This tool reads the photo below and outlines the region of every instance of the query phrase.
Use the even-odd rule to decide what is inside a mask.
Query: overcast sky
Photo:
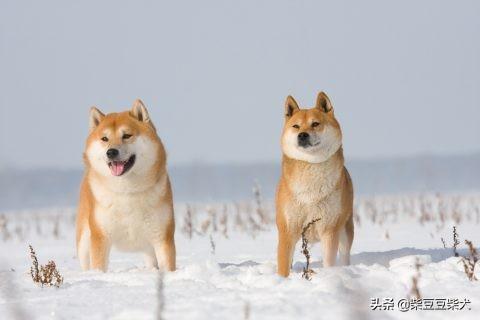
[[[92,104],[107,112],[127,109],[136,97],[144,100],[169,152],[170,163],[279,161],[284,98],[291,93],[301,105],[312,105],[318,90],[325,90],[331,98],[344,131],[344,148],[349,158],[395,157],[429,153],[442,154],[470,153],[480,150],[480,1],[470,1],[302,1],[57,1],[31,1],[1,0],[0,5],[0,164],[22,167],[48,166],[79,167],[88,125],[88,110]]]

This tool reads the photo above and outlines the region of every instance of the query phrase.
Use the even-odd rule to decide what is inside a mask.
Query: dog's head
[[[92,107],[90,113],[90,133],[88,138],[84,157],[88,165],[100,175],[108,177],[126,177],[134,175],[139,176],[147,174],[155,165],[159,160],[159,152],[161,152],[161,143],[158,137],[154,126],[150,119],[147,109],[140,100],[136,100],[130,111],[118,113],[112,113],[105,115],[95,107]]]
[[[339,124],[335,118],[332,105],[329,98],[324,92],[319,92],[315,107],[308,109],[300,109],[296,101],[292,96],[288,96],[285,105],[285,122],[282,137],[282,151],[287,157],[312,163],[320,163],[325,161],[331,157],[342,145],[342,134]]]

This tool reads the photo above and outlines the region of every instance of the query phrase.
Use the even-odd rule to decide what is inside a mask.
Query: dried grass
[[[467,277],[471,281],[476,281],[478,280],[475,274],[475,269],[476,265],[480,258],[479,254],[472,241],[465,240],[465,244],[467,245],[468,249],[468,256],[463,256],[458,253],[457,248],[460,243],[458,233],[455,225],[453,228],[453,253],[455,257],[460,257],[459,263],[461,262],[464,268],[464,271]],[[442,241],[445,248],[445,242],[442,237]]]
[[[261,194],[261,189],[259,184],[255,181],[253,189],[254,196],[254,200],[256,207],[256,213],[259,218],[261,223],[266,224],[270,223],[269,222],[269,217],[266,211],[265,207],[263,203],[263,198]]]
[[[193,235],[193,219],[192,210],[191,206],[187,204],[183,222],[182,231],[187,235],[189,239],[192,239]]]
[[[40,287],[47,286],[53,286],[59,288],[63,283],[64,279],[59,272],[54,261],[50,260],[46,265],[40,265],[33,247],[29,244],[30,256],[32,260],[32,265],[30,269],[30,274],[34,283],[42,285]]]
[[[477,251],[472,242],[468,240],[465,240],[465,243],[468,247],[469,251],[469,255],[466,257],[462,256],[461,261],[464,267],[464,271],[470,281],[476,281],[478,280],[476,276],[475,275],[475,267],[479,259],[479,256]]]
[[[215,255],[216,249],[216,245],[211,234],[210,233],[209,238],[211,250],[211,254],[214,255]]]
[[[224,205],[223,208],[223,212],[220,218],[219,223],[221,231],[224,237],[228,239],[228,210],[226,205]]]
[[[6,216],[2,214],[1,216],[0,214],[0,232],[2,236],[2,240],[5,241],[9,240],[11,237],[11,235],[8,228],[8,221]]]

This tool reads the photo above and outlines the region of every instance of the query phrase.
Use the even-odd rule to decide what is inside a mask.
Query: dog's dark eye
[[[130,134],[123,134],[122,139],[128,139],[133,135]]]
[[[106,137],[102,137],[101,140],[105,142],[108,142],[108,138]]]
[[[312,127],[316,127],[320,124],[318,122],[314,122],[311,124]]]
[[[293,124],[293,128],[299,129],[300,127],[300,126],[295,124],[294,126]]]

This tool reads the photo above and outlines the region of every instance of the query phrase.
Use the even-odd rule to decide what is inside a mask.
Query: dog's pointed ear
[[[326,94],[323,91],[318,94],[315,107],[326,113],[327,113],[333,110],[333,107],[330,100]]]
[[[285,105],[285,116],[287,120],[296,112],[300,110],[300,109],[297,103],[294,98],[290,95],[289,95],[286,100]]]
[[[91,106],[89,117],[89,127],[91,133],[99,124],[103,119],[105,116],[100,110],[93,106],[92,108]]]
[[[143,103],[140,99],[136,99],[134,102],[130,112],[130,114],[138,120],[142,122],[146,122],[146,123],[150,122],[150,118],[147,109]]]

